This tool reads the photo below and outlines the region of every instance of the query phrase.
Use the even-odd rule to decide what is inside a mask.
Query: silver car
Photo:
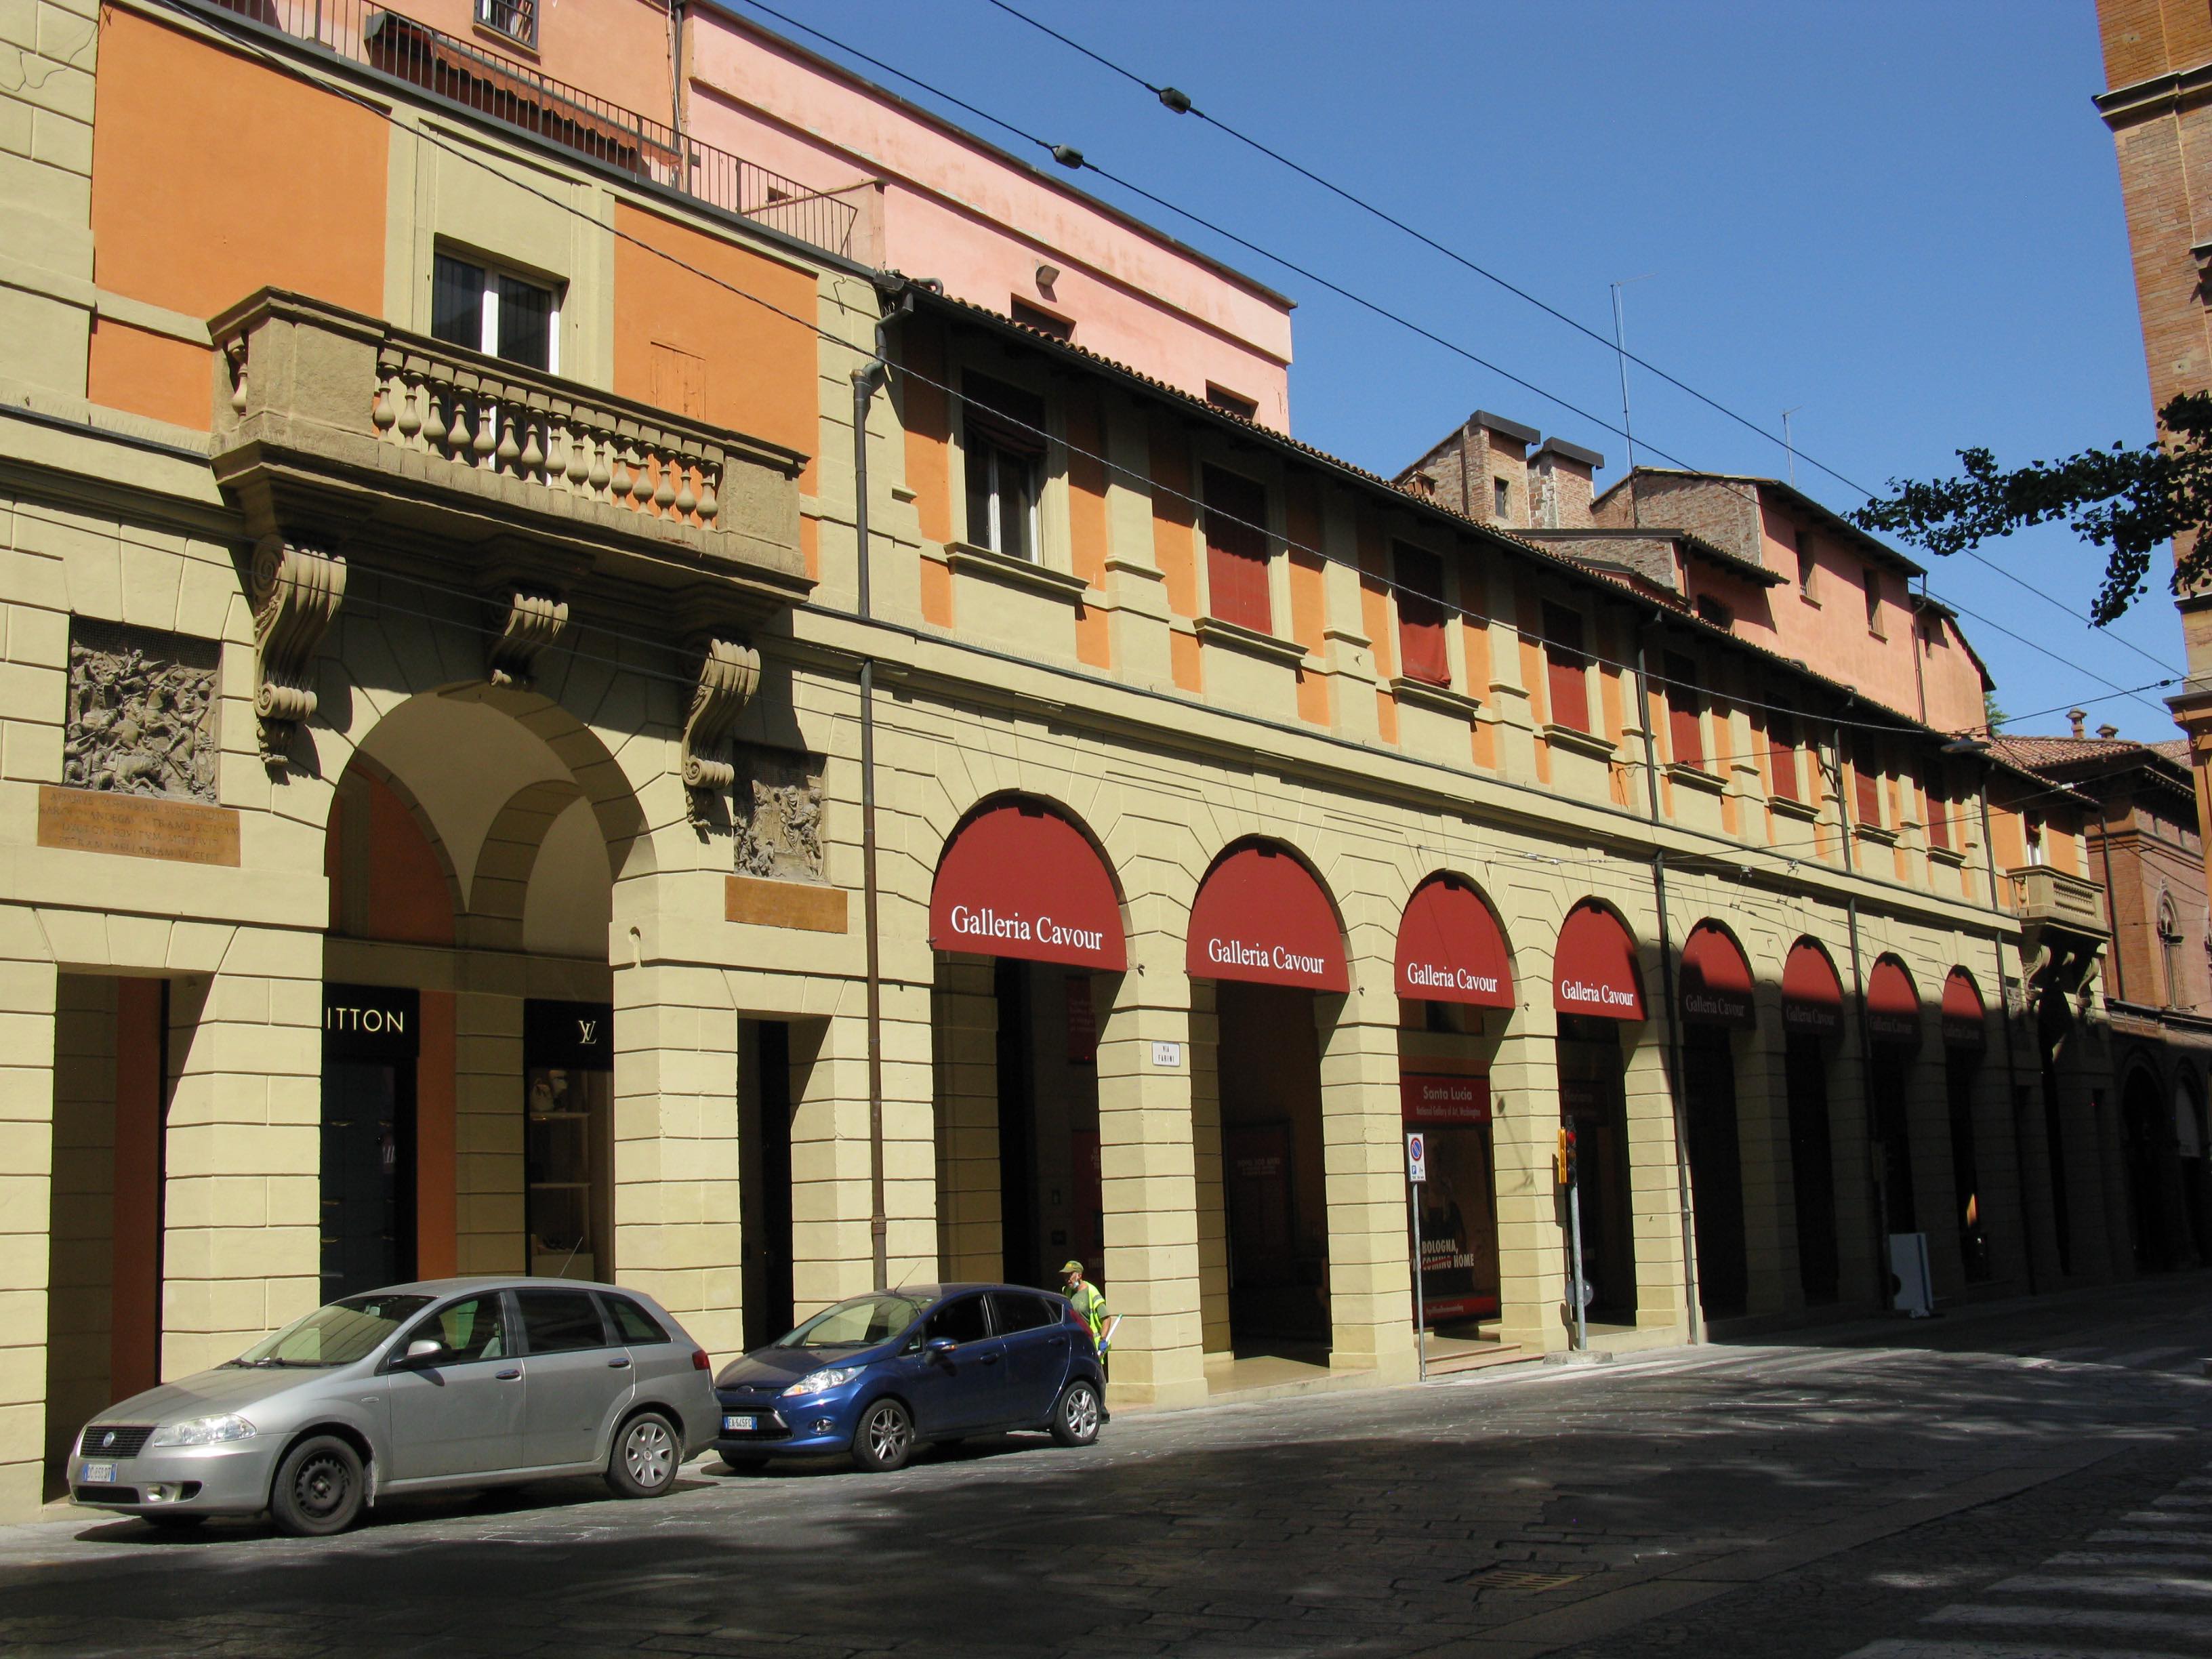
[[[562,1280],[479,1278],[416,1282],[343,1298],[298,1320],[222,1366],[133,1396],[109,1408],[81,1432],[68,1472],[76,1504],[138,1516],[157,1525],[189,1525],[210,1516],[270,1513],[282,1530],[301,1536],[339,1533],[382,1496],[601,1472],[617,1496],[647,1498],[670,1491],[678,1466],[710,1445],[719,1424],[709,1359],[670,1315],[647,1297],[613,1286]]]

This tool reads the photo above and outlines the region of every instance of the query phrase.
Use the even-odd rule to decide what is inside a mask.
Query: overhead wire
[[[1023,427],[1040,439],[1060,443],[1070,452],[1195,507],[1326,562],[1353,569],[1389,592],[1411,592],[1395,580],[1364,569],[1356,562],[1298,542],[1283,534],[1208,507],[1201,499],[1155,481],[1150,475],[1053,436],[1049,432],[994,410],[993,417]],[[497,172],[491,161],[462,147],[446,143],[433,132],[404,125],[394,113],[348,88],[316,79],[313,83],[356,102],[412,137],[494,173],[502,180],[605,231],[605,222],[580,207]],[[863,357],[872,355],[818,324],[706,270],[634,234],[617,229],[611,234],[714,286],[804,327],[818,337]],[[1911,732],[1916,724],[1899,714],[1888,720],[1853,720],[1838,715],[1814,714],[1800,707],[1729,695],[1718,698],[1731,706],[1758,708],[1816,720],[1829,726],[1875,731],[1894,735]],[[286,75],[300,76],[301,70],[251,38],[210,20],[184,0],[167,0],[172,6],[193,16],[216,32]],[[886,371],[926,385],[964,404],[967,400],[959,389],[898,364],[884,362]],[[482,595],[396,572],[380,571],[379,575],[478,600]],[[669,648],[665,638],[629,634],[599,625],[592,630],[611,638],[664,649]],[[1696,856],[1727,860],[1748,853],[1788,857],[1773,844],[1747,843],[1723,854],[1703,854]],[[1646,668],[1645,676],[1652,685],[1692,690],[1701,696],[1716,695],[1705,687],[1650,672]],[[1638,672],[1633,665],[1608,659],[1579,647],[1572,648],[1584,659],[1630,675]],[[371,601],[374,607],[456,626],[471,626],[459,619],[407,611],[406,608]],[[1447,604],[1441,608],[1462,621],[1490,625],[1497,618]],[[593,658],[574,647],[563,654],[618,667],[625,665],[611,659]],[[640,669],[652,677],[689,685],[689,678]],[[2064,785],[2025,798],[2033,800],[2051,794],[2073,793]],[[1556,644],[1540,635],[1529,635],[1540,645]],[[2112,696],[2133,695],[2128,689],[2114,687]],[[1419,595],[1431,605],[1438,603],[1431,595]],[[479,631],[493,632],[487,623]],[[1817,836],[1808,846],[1827,838]],[[1854,694],[1843,690],[1847,700]]]

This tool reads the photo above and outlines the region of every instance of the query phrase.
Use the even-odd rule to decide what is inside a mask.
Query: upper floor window
[[[1012,321],[1063,341],[1072,341],[1075,325],[1072,319],[1054,313],[1015,297],[1011,302],[1010,312]]]
[[[2184,1000],[2180,987],[2181,932],[2177,910],[2169,894],[2161,894],[2156,914],[2156,926],[2164,972],[2166,1006],[2179,1007]]]
[[[1443,562],[1439,555],[1401,543],[1395,545],[1401,670],[1405,678],[1447,687],[1451,680],[1448,653]]]
[[[1258,408],[1257,402],[1208,380],[1206,386],[1206,401],[1212,406],[1248,422],[1255,420]]]
[[[1702,740],[1702,694],[1698,685],[1696,663],[1687,656],[1670,652],[1665,654],[1662,663],[1668,711],[1669,745],[1673,760],[1676,763],[1701,769],[1705,763]]]
[[[1211,465],[1204,469],[1204,528],[1207,550],[1208,611],[1212,617],[1264,633],[1272,632],[1272,611],[1269,591],[1267,495],[1261,484]]]
[[[1493,517],[1500,520],[1508,520],[1510,516],[1510,492],[1509,482],[1503,478],[1494,478],[1493,483]]]
[[[988,377],[969,374],[963,378],[963,423],[969,538],[971,544],[1023,561],[1036,561],[1038,480],[1044,449],[1045,410],[1041,398]]]
[[[1726,630],[1733,628],[1733,611],[1726,603],[1709,593],[1698,595],[1694,602],[1695,613],[1701,619],[1715,627]]]
[[[440,339],[534,368],[558,373],[560,295],[552,288],[441,252],[434,257],[431,333]]]
[[[1855,780],[1855,809],[1858,823],[1864,826],[1881,827],[1884,820],[1881,807],[1881,776],[1875,749],[1870,739],[1862,738],[1852,744],[1852,766]]]
[[[2031,813],[2024,816],[2023,827],[2027,861],[2029,866],[2039,866],[2045,864],[2047,857],[2043,823],[2039,817]]]
[[[1584,732],[1591,730],[1586,675],[1589,659],[1585,653],[1583,619],[1580,614],[1562,605],[1546,600],[1541,608],[1551,722]]]
[[[1770,711],[1766,721],[1771,790],[1776,797],[1794,801],[1801,799],[1797,725],[1794,716],[1780,710]]]
[[[1948,796],[1948,787],[1942,769],[1939,767],[1931,775],[1926,788],[1926,831],[1929,845],[1935,849],[1948,851],[1953,844],[1951,815],[1953,809]]]
[[[1796,581],[1801,595],[1808,599],[1816,599],[1816,565],[1811,536],[1800,532],[1796,549]]]
[[[537,0],[476,0],[476,21],[526,46],[536,46]]]
[[[1869,566],[1864,572],[1864,588],[1867,625],[1869,631],[1877,635],[1885,635],[1881,615],[1881,580],[1879,572]]]

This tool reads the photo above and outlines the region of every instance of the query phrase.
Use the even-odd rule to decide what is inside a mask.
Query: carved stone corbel
[[[714,637],[705,642],[703,659],[682,735],[681,769],[684,784],[691,793],[694,815],[699,816],[706,798],[730,788],[735,778],[734,766],[726,759],[710,757],[710,751],[717,750],[758,686],[760,668],[758,653],[750,644],[734,638]]]
[[[570,611],[567,602],[545,591],[516,586],[504,591],[501,630],[487,645],[487,672],[493,685],[528,687],[533,681],[535,660],[542,652],[556,642],[566,629]],[[495,610],[501,608],[501,599],[494,599]]]
[[[343,599],[347,566],[342,557],[289,543],[272,534],[258,544],[250,575],[257,649],[256,709],[264,763],[282,764],[294,728],[315,713],[318,697],[307,681],[313,659]]]

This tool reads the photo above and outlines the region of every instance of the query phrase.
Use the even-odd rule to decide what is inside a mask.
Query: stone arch
[[[482,948],[516,950],[523,949],[525,912],[532,878],[548,836],[558,817],[586,796],[571,780],[548,780],[526,786],[511,796],[493,820],[477,857],[470,894],[467,943]]]
[[[1447,868],[1433,869],[1414,881],[1399,910],[1398,925],[1393,942],[1395,963],[1399,970],[1401,996],[1409,994],[1403,981],[1407,946],[1406,930],[1423,896],[1440,888],[1465,891],[1483,911],[1502,951],[1506,981],[1493,1006],[1510,1011],[1514,1006],[1523,976],[1512,935],[1498,908],[1481,883],[1460,870]],[[1460,999],[1481,1002],[1489,1000],[1479,997]]]
[[[449,847],[431,817],[405,781],[372,756],[357,750],[348,766],[348,774],[356,773],[371,781],[398,802],[434,860],[445,889],[451,924],[445,943],[452,943],[458,936],[467,906],[463,882]],[[366,938],[377,936],[368,930],[357,931],[345,925],[345,912],[349,907],[344,872],[338,867],[343,827],[338,816],[346,779],[343,774],[332,791],[331,832],[325,838],[325,871],[331,882],[330,926],[333,933]]]

